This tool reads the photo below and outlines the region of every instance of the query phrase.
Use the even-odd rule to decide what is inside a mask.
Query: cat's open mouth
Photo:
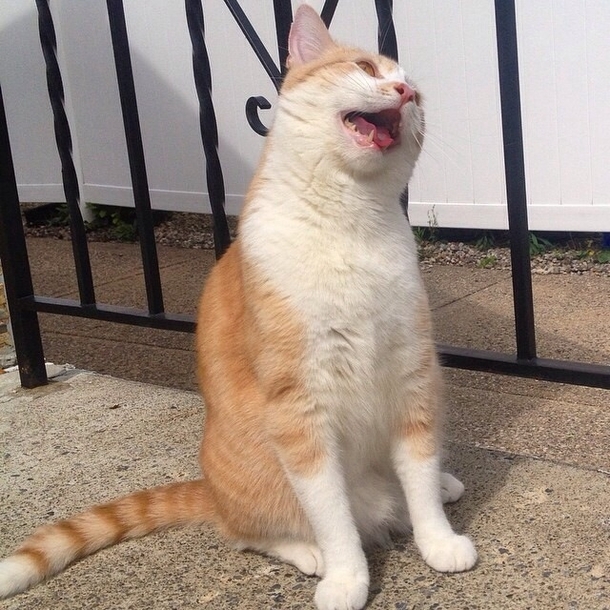
[[[396,109],[388,109],[375,113],[368,113],[355,111],[346,113],[343,117],[343,123],[346,128],[348,133],[357,145],[363,147],[385,150],[397,143],[399,139],[401,116],[400,111]]]

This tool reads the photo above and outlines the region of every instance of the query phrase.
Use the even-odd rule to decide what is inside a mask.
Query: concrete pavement
[[[409,538],[396,541],[395,550],[376,552],[370,557],[372,580],[369,608],[415,609],[610,609],[610,392],[446,369],[448,414],[446,425],[447,469],[457,474],[467,486],[465,497],[447,510],[454,525],[474,538],[481,558],[473,572],[455,575],[436,574],[423,563]],[[91,504],[140,488],[197,475],[196,458],[204,408],[194,389],[192,336],[43,314],[43,338],[48,359],[97,373],[57,369],[58,375],[47,387],[26,391],[19,388],[16,372],[0,375],[0,505],[0,554],[5,554],[38,524],[68,515]],[[0,603],[0,609],[161,608],[311,608],[316,581],[268,558],[234,552],[206,527],[166,532],[108,549],[73,566],[63,574],[25,594]],[[424,270],[440,341],[492,350],[513,348],[510,279],[508,272],[439,266]],[[590,276],[534,276],[540,355],[610,363],[610,279]],[[99,301],[143,306],[144,292],[136,245],[91,243],[91,254]],[[213,256],[207,251],[159,248],[168,311],[192,312]],[[29,239],[35,285],[38,294],[74,296],[69,243],[45,239]]]

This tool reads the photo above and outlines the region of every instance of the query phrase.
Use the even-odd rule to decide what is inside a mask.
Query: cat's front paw
[[[448,503],[455,502],[460,499],[464,492],[465,488],[461,481],[450,474],[443,472],[441,475],[441,495],[443,503]]]
[[[318,610],[360,610],[365,606],[368,595],[369,578],[367,572],[360,572],[352,573],[345,572],[330,575],[321,580],[316,589],[315,600],[316,606]]]
[[[455,534],[437,538],[430,538],[417,542],[425,562],[434,569],[440,572],[459,572],[471,569],[475,564],[477,560],[477,553],[472,542],[468,537]]]

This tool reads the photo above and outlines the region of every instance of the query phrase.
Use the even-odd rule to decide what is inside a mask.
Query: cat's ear
[[[325,50],[335,45],[324,23],[314,9],[306,4],[302,4],[296,11],[289,35],[288,44],[289,49],[288,66],[301,65],[317,59]]]

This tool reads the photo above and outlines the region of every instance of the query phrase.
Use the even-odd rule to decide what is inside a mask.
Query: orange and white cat
[[[289,67],[261,162],[248,193],[237,238],[210,274],[200,305],[197,338],[198,368],[207,414],[200,456],[202,479],[144,491],[89,510],[73,518],[40,528],[0,565],[0,596],[11,596],[102,547],[164,527],[191,522],[211,522],[238,548],[255,550],[281,559],[320,579],[314,599],[319,610],[360,609],[366,604],[370,579],[363,547],[389,542],[390,533],[410,531],[426,563],[442,572],[468,570],[478,559],[471,540],[452,531],[441,502],[458,500],[464,489],[460,482],[440,470],[441,379],[432,336],[430,309],[419,272],[414,238],[399,204],[399,195],[410,177],[420,151],[424,124],[420,97],[399,66],[390,59],[336,44],[314,10],[303,4],[296,13],[289,40]]]

